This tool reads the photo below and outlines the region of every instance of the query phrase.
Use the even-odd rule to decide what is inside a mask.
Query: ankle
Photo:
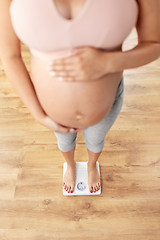
[[[76,167],[76,162],[75,161],[71,163],[67,163],[67,168],[71,168],[72,169]]]
[[[88,168],[95,168],[96,166],[96,162],[88,162]]]

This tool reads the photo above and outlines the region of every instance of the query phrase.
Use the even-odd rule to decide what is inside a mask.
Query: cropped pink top
[[[55,0],[12,0],[10,7],[11,20],[16,34],[23,43],[28,46],[32,54],[42,59],[49,60],[64,57],[70,49],[78,47],[89,46],[101,49],[108,51],[112,51],[121,45],[137,22],[138,12],[138,5],[136,0],[86,0],[80,11],[76,17],[72,19],[66,19],[59,13],[54,1]]]

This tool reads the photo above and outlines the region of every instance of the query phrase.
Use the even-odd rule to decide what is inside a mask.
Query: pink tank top
[[[136,24],[138,15],[138,5],[136,0],[86,0],[86,1],[75,18],[69,19],[64,18],[59,12],[55,4],[54,0],[12,0],[10,7],[10,12],[12,24],[15,32],[17,36],[24,44],[28,46],[32,54],[44,60],[53,60],[57,58],[65,57],[69,50],[73,48],[80,47],[89,46],[108,51],[113,51],[120,46]]]

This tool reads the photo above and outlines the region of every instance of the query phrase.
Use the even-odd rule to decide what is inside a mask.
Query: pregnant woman
[[[96,162],[100,155],[104,146],[104,140],[107,133],[115,121],[122,107],[124,95],[123,70],[138,67],[149,63],[159,57],[160,53],[160,0],[40,0],[0,0],[0,55],[6,74],[20,97],[36,120],[53,131],[57,138],[58,146],[64,157],[67,162],[67,171],[65,175],[63,184],[66,191],[73,193],[75,182],[75,167],[74,154],[76,143],[77,132],[83,129],[83,134],[85,139],[89,157],[88,166],[88,183],[90,191],[97,191],[100,187],[100,180],[96,166]],[[138,35],[138,45],[130,51],[122,52],[122,43],[132,30],[135,25]],[[32,79],[27,71],[21,56],[20,40],[29,47],[31,54],[31,59],[30,63]]]

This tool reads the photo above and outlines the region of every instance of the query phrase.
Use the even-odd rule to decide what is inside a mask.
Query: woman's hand
[[[61,59],[57,59],[52,62],[50,62],[48,68],[47,66],[47,70],[49,70],[51,76],[55,76],[53,77],[58,79],[56,80],[63,81],[84,81],[82,82],[88,81],[92,81],[98,79],[103,76],[106,72],[106,55],[104,51],[96,48],[90,47],[80,47],[82,48],[77,48],[72,51],[69,56]]]
[[[53,120],[48,116],[44,114],[44,115],[37,119],[36,120],[40,123],[48,128],[53,131],[56,132],[64,134],[77,132],[86,129],[84,128],[73,128],[75,129],[68,127],[66,127],[60,124]]]

